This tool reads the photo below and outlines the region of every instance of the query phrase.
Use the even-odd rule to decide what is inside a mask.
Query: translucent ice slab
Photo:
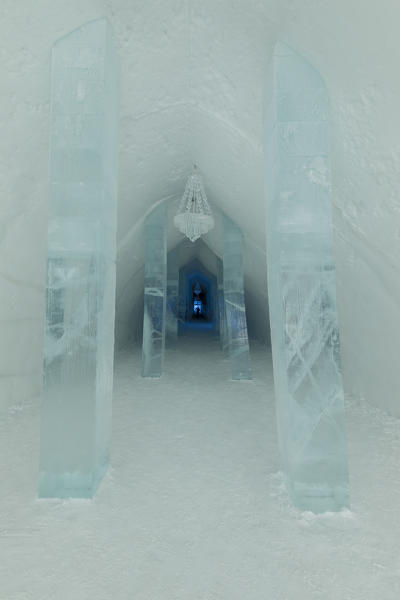
[[[168,253],[167,262],[167,290],[166,313],[166,343],[169,348],[176,348],[178,335],[178,315],[179,293],[179,275],[180,245]]]
[[[227,329],[226,316],[224,295],[223,278],[223,264],[222,260],[218,259],[217,262],[217,301],[218,299],[217,308],[218,312],[219,332],[220,344],[223,351],[225,357],[229,357],[229,346]]]
[[[166,206],[157,207],[146,219],[145,224],[145,275],[143,336],[142,357],[142,377],[160,377],[162,373],[163,360],[165,344],[166,298],[167,274],[166,229]]]
[[[252,379],[251,371],[245,304],[243,274],[243,256],[242,233],[238,226],[224,215],[224,240],[223,263],[223,282],[227,337],[229,349],[229,354],[232,365],[232,379]]]
[[[44,360],[44,388],[41,412],[41,433],[39,497],[92,497],[107,467],[110,447],[113,371],[115,284],[118,104],[118,64],[107,21],[102,19],[87,24],[59,40],[52,49],[50,189]]]
[[[340,509],[349,505],[348,469],[336,301],[335,274],[332,246],[330,163],[329,158],[329,105],[326,87],[316,70],[300,56],[280,42],[276,47],[273,59],[271,95],[266,108],[266,161],[268,201],[267,246],[268,282],[273,359],[278,429],[281,453],[289,490],[295,506],[316,512]]]

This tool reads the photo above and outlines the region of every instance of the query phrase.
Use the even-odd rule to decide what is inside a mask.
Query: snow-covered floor
[[[252,347],[254,382],[230,382],[230,369],[211,334],[181,340],[178,349],[167,352],[164,376],[159,381],[140,378],[140,353],[138,348],[119,354],[116,363],[112,465],[94,500],[36,500],[36,487],[39,439],[39,400],[11,409],[0,421],[0,600],[366,600],[397,600],[400,596],[400,421],[360,402],[347,402],[347,415],[351,477],[352,511],[316,516],[293,509],[288,502],[279,468],[274,412],[271,358],[258,344]]]

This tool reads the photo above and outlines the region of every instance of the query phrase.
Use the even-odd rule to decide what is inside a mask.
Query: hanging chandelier
[[[180,203],[178,211],[174,218],[174,224],[191,242],[195,241],[214,227],[214,219],[205,192],[201,178],[197,171],[196,165],[194,165],[193,171],[188,178],[183,196]]]

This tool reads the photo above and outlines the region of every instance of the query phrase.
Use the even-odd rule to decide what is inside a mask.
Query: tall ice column
[[[217,306],[219,326],[219,333],[221,349],[222,349],[225,357],[229,356],[229,347],[227,331],[226,316],[224,296],[223,269],[223,264],[222,260],[218,259],[217,262]]]
[[[348,470],[335,283],[335,269],[332,246],[331,192],[328,128],[329,124],[329,100],[324,82],[312,66],[286,45],[278,43],[273,58],[271,101],[266,107],[266,160],[268,195],[267,251],[269,302],[278,429],[281,453],[289,491],[295,506],[316,512],[338,510],[349,505]]]
[[[179,300],[179,269],[180,247],[178,246],[169,252],[167,259],[167,290],[166,313],[166,343],[168,348],[176,348],[178,335],[178,312],[179,308],[178,304]]]
[[[118,138],[118,64],[107,20],[101,19],[89,23],[57,41],[52,50],[51,77],[51,143],[47,275],[44,357],[44,387],[41,411],[41,434],[39,488],[39,497],[92,497],[108,465],[111,433],[114,333],[117,171]]]
[[[242,233],[239,227],[224,215],[224,239],[223,262],[223,285],[226,320],[226,328],[229,350],[229,354],[232,365],[232,380],[252,379],[251,371],[245,306],[243,272],[243,252]]]
[[[166,205],[160,205],[145,220],[145,267],[144,300],[143,340],[142,353],[142,377],[160,377],[162,372],[165,342],[167,269],[166,234]]]

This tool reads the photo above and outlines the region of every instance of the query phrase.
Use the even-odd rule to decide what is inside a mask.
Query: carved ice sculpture
[[[162,373],[165,341],[167,267],[166,238],[166,205],[160,205],[146,218],[145,225],[145,273],[143,337],[142,356],[142,377],[160,377]]]
[[[219,332],[220,344],[223,351],[225,357],[228,357],[229,353],[229,347],[227,331],[226,316],[224,296],[223,277],[223,264],[222,260],[218,259],[217,262],[217,308],[218,314]]]
[[[39,497],[92,497],[108,465],[111,431],[114,331],[118,106],[118,66],[107,21],[102,19],[87,24],[59,40],[52,49],[50,201],[49,206],[47,281],[44,357],[44,388],[41,412],[41,433]]]
[[[239,227],[224,215],[224,238],[223,261],[223,285],[226,320],[226,328],[230,359],[232,364],[232,380],[252,379],[250,363],[249,348],[245,306],[243,274],[243,254],[242,233]]]
[[[168,253],[167,262],[167,290],[166,313],[166,343],[168,348],[176,348],[178,335],[178,325],[179,281],[179,273],[180,245]]]
[[[335,268],[332,248],[331,195],[328,129],[329,125],[329,102],[326,88],[320,76],[311,65],[284,44],[278,43],[273,59],[272,101],[266,112],[266,161],[268,193],[267,253],[270,314],[278,429],[281,453],[289,491],[295,506],[316,512],[340,509],[349,505],[348,471],[335,284]]]

